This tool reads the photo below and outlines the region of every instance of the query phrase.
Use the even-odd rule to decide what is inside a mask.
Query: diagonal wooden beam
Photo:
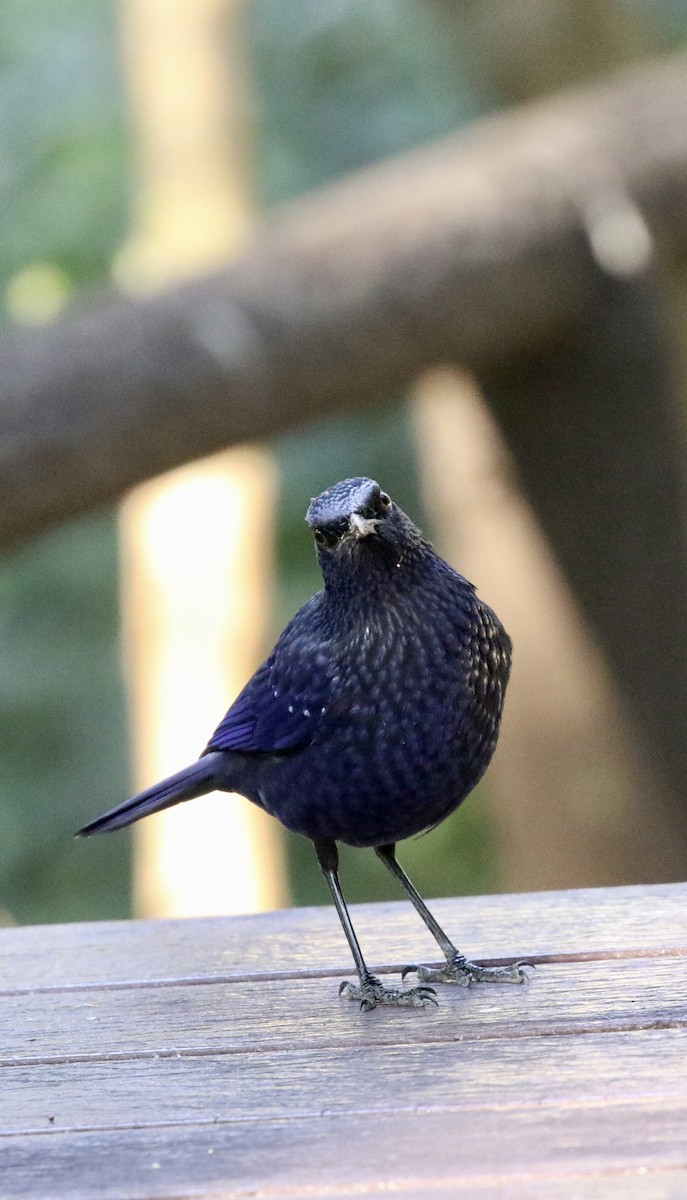
[[[589,247],[604,222],[640,214],[657,242],[683,258],[687,251],[687,59],[683,55],[624,72],[604,82],[486,120],[429,148],[371,168],[277,214],[263,225],[244,257],[229,268],[146,301],[95,297],[55,326],[13,333],[0,342],[0,547],[117,497],[138,481],[231,443],[263,436],[318,414],[368,405],[399,390],[427,366],[451,359],[485,370],[554,343],[588,307],[599,285],[599,265]]]

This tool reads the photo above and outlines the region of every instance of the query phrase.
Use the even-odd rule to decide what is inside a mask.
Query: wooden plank
[[[48,997],[42,992],[0,995],[0,1066],[126,1057],[289,1049],[295,1046],[315,1052],[342,1045],[352,1050],[363,1045],[414,1044],[512,1038],[687,1025],[684,958],[665,958],[543,965],[527,987],[438,987],[439,1009],[360,1012],[357,1004],[338,998],[336,980],[318,979],[147,987],[58,992]]]
[[[480,1111],[490,1108],[507,1109],[536,1104],[588,1103],[635,1097],[687,1099],[687,1028],[540,1038],[385,1046],[331,1047],[322,1055],[307,1049],[234,1054],[203,1054],[160,1058],[38,1064],[3,1068],[0,1077],[0,1135],[50,1129],[154,1127],[162,1124],[255,1122],[267,1118],[317,1117],[322,1113],[356,1113],[368,1120],[372,1114],[448,1109]]]
[[[222,1196],[224,1200],[258,1194],[274,1197],[339,1192],[349,1196],[362,1188],[430,1196],[437,1185],[444,1194],[526,1197],[538,1182],[537,1195],[558,1196],[558,1182],[563,1180],[565,1197],[571,1194],[570,1179],[578,1181],[576,1196],[586,1196],[587,1179],[593,1180],[593,1195],[651,1196],[649,1192],[619,1190],[618,1181],[666,1170],[681,1181],[687,1168],[687,1101],[667,1101],[599,1102],[577,1106],[532,1104],[514,1109],[475,1111],[379,1113],[368,1122],[349,1114],[186,1128],[41,1134],[0,1140],[3,1200],[29,1200],[50,1195],[51,1200],[170,1200],[183,1197]],[[609,1194],[599,1189],[599,1173],[617,1185]]]
[[[341,975],[351,971],[348,951],[334,911],[330,906],[240,917],[163,921],[112,922],[0,930],[0,991],[189,979],[231,979]],[[560,892],[434,900],[431,907],[466,954],[482,959],[617,956],[687,952],[687,883]],[[370,965],[400,966],[407,962],[436,960],[436,946],[407,902],[353,906],[353,918]]]
[[[403,1200],[427,1200],[458,1196],[465,1200],[474,1197],[478,1200],[553,1200],[623,1200],[683,1200],[687,1192],[687,1172],[638,1168],[637,1172],[621,1170],[539,1178],[514,1179],[501,1176],[498,1180],[480,1179],[463,1180],[454,1178],[444,1181],[435,1177],[421,1182],[393,1184],[393,1194]],[[328,1188],[303,1191],[288,1190],[288,1200],[351,1200],[352,1194],[356,1197],[374,1197],[378,1200],[387,1190],[384,1185],[356,1185],[354,1193],[350,1190],[334,1191]],[[285,1193],[270,1192],[272,1196]]]

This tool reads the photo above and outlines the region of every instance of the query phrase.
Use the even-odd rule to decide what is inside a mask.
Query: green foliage
[[[73,841],[74,832],[92,812],[115,802],[126,787],[123,706],[118,671],[116,576],[112,520],[101,515],[66,527],[8,559],[0,571],[0,759],[2,766],[0,793],[0,896],[15,919],[26,921],[65,920],[89,916],[124,915],[128,910],[128,858],[125,840],[108,838],[89,846]]]
[[[111,0],[34,0],[28,5],[19,0],[5,0],[0,7],[0,139],[2,199],[0,206],[0,283],[28,262],[47,261],[60,265],[76,286],[106,275],[112,255],[125,233],[127,177],[125,128],[118,76],[116,10]]]
[[[495,846],[493,834],[480,802],[478,789],[457,813],[436,830],[403,843],[399,846],[399,859],[424,897],[487,893],[498,885],[498,877],[495,867]],[[352,902],[401,899],[403,895],[398,885],[372,851],[341,846],[340,851],[340,870],[346,897]],[[289,871],[292,894],[296,904],[323,904],[328,902],[327,887],[315,863],[312,845],[305,839],[293,836],[289,841]]]
[[[85,819],[121,798],[126,790],[126,736],[119,670],[115,528],[112,516],[102,514],[71,525],[23,550],[0,566],[0,901],[18,920],[43,921],[126,915],[129,904],[128,843],[124,836],[76,844],[70,835]],[[479,12],[479,6],[411,0],[251,0],[247,25],[255,93],[258,191],[270,204],[446,131],[491,106],[480,63],[466,61],[466,40],[456,28]],[[128,221],[127,125],[119,75],[116,0],[5,0],[0,7],[0,294],[0,322],[13,279],[35,265],[53,270],[69,290],[106,279],[113,254],[124,239]],[[317,424],[280,439],[276,447],[283,477],[278,551],[282,589],[273,632],[320,583],[303,519],[306,499],[337,478],[362,472],[376,476],[422,524],[413,455],[400,401],[371,415]],[[492,837],[478,798],[433,834],[404,845],[402,859],[427,894],[493,887]],[[673,45],[687,33],[687,0],[622,0],[620,7],[645,24],[647,50]],[[397,895],[397,889],[371,854],[344,854],[343,871],[350,896],[363,899]],[[301,903],[326,900],[309,846],[295,838],[289,840],[295,898]]]
[[[407,0],[301,0],[295,5],[278,0],[252,0],[249,32],[259,116],[255,129],[261,191],[268,203],[313,187],[371,161],[399,152],[464,122],[487,106],[468,81],[468,69],[456,70],[455,48],[448,49],[442,21],[433,15],[431,6]]]
[[[74,523],[4,561],[0,567],[0,901],[16,920],[35,922],[124,915],[130,910],[127,839],[111,839],[87,847],[71,837],[89,814],[119,798],[126,786],[125,725],[119,671],[115,528],[112,517],[100,516]],[[118,79],[114,4],[100,0],[6,0],[0,8],[0,297],[16,273],[37,263],[58,269],[68,289],[103,279],[127,225],[125,128]]]

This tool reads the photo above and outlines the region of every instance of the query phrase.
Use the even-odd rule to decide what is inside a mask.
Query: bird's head
[[[306,522],[312,530],[325,582],[344,573],[350,576],[365,568],[388,569],[399,566],[422,547],[428,546],[420,532],[377,482],[369,478],[357,477],[337,483],[312,500],[306,514]]]

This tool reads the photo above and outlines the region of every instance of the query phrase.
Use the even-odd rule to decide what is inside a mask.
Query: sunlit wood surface
[[[304,909],[252,916],[9,929],[0,931],[0,1193],[3,1198],[138,1199],[212,1196],[333,1197],[396,1194],[416,1200],[424,1196],[661,1198],[687,1195],[687,885],[654,886],[436,901],[435,910],[465,951],[487,961],[529,956],[538,964],[528,987],[440,989],[440,1009],[359,1011],[357,1004],[337,998],[338,981],[351,975],[346,946],[332,909]],[[371,964],[384,974],[407,962],[435,959],[433,944],[409,907],[403,902],[355,908],[354,919]]]

